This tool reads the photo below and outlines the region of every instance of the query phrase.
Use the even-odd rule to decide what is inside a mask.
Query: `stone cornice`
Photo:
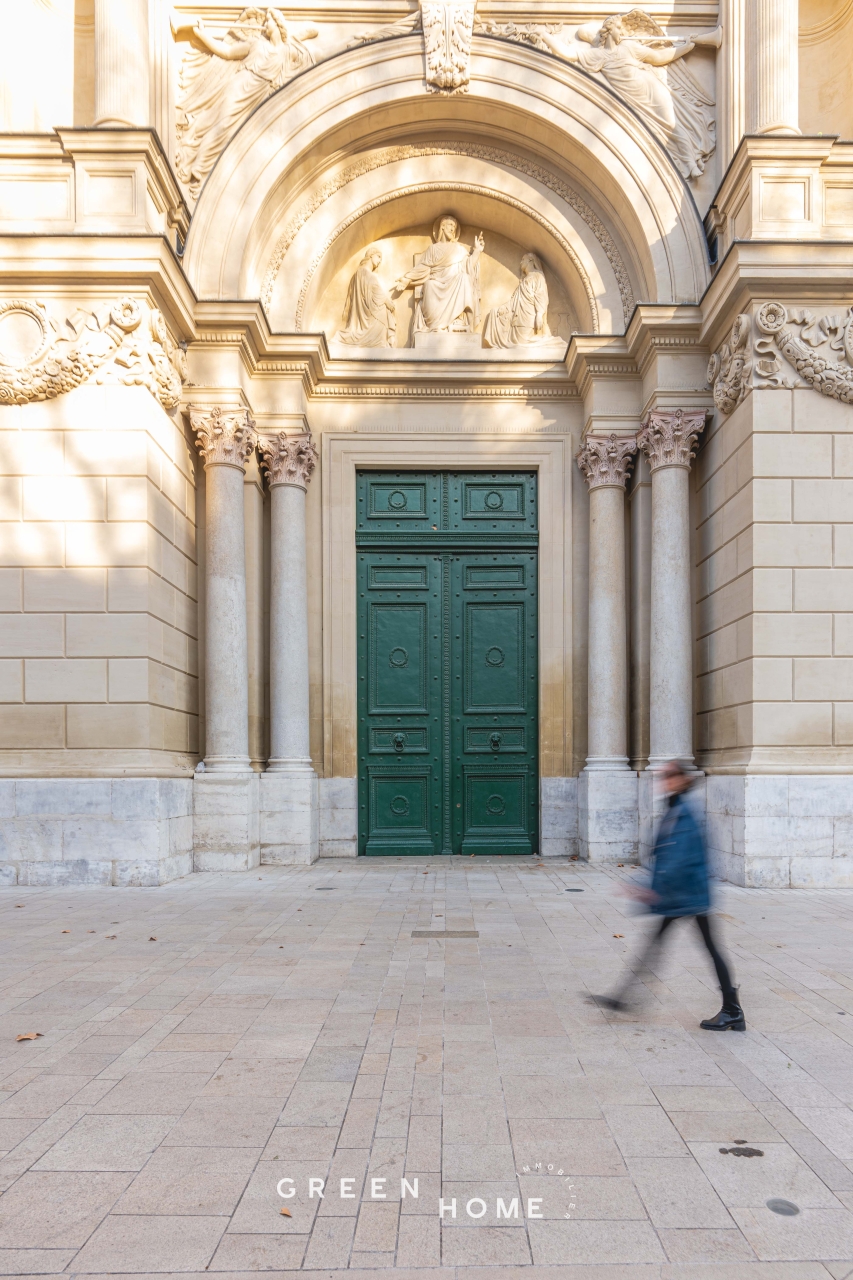
[[[40,233],[13,233],[0,235],[0,275],[3,296],[36,295],[47,292],[53,297],[64,293],[91,301],[99,297],[106,300],[120,294],[146,295],[164,315],[176,338],[181,341],[191,339],[195,330],[196,298],[165,236],[146,234],[105,234],[85,233],[52,235]]]
[[[701,340],[702,313],[700,307],[691,305],[659,305],[639,304],[635,310],[626,334],[628,348],[641,375],[645,376],[655,358],[660,355],[673,356],[693,356],[699,354],[706,358],[708,352]]]

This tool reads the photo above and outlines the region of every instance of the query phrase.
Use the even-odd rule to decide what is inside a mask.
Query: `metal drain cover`
[[[800,1212],[799,1207],[794,1203],[788,1200],[779,1198],[771,1198],[766,1201],[766,1206],[773,1212],[779,1215],[786,1216],[797,1216]]]

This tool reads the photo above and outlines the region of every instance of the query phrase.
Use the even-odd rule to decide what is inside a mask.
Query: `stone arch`
[[[369,153],[406,145],[421,149],[437,131],[468,154],[504,151],[517,159],[503,168],[529,187],[532,209],[536,190],[564,209],[572,232],[558,252],[587,285],[597,274],[601,295],[588,310],[591,319],[600,308],[608,322],[589,327],[620,332],[633,302],[674,303],[698,301],[710,276],[702,224],[689,191],[662,148],[630,110],[603,86],[564,62],[518,45],[483,37],[474,40],[469,94],[454,98],[424,94],[421,38],[405,37],[349,50],[303,74],[261,105],[230,142],[201,192],[186,246],[184,265],[200,298],[248,298],[264,296],[286,226],[341,171]],[[609,287],[616,290],[618,305],[601,305]]]

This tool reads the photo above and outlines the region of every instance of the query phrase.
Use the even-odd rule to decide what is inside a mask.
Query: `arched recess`
[[[230,142],[203,188],[190,230],[183,264],[200,298],[252,298],[264,295],[285,230],[306,206],[325,203],[322,192],[342,172],[385,148],[410,147],[409,166],[428,167],[429,142],[439,138],[457,146],[458,174],[480,164],[502,172],[491,193],[502,196],[513,182],[532,211],[547,209],[576,258],[565,270],[593,288],[603,323],[590,327],[618,332],[624,328],[625,285],[617,306],[620,265],[631,301],[674,303],[698,301],[709,277],[702,224],[686,186],[660,146],[633,113],[604,87],[566,63],[522,46],[488,38],[474,39],[469,94],[451,98],[424,93],[421,37],[405,37],[350,50],[301,75],[259,107]],[[392,193],[396,177],[387,166],[376,165],[373,172],[387,171],[378,183]],[[486,153],[502,150],[504,159]]]

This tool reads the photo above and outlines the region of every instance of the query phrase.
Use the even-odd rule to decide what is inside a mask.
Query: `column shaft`
[[[239,772],[250,769],[248,743],[248,683],[243,478],[243,471],[228,465],[209,465],[206,474],[206,614],[205,618],[206,740],[205,765],[208,771]]]
[[[650,635],[650,726],[649,769],[653,769],[674,758],[689,766],[693,761],[693,719],[692,698],[693,678],[689,471],[699,434],[704,428],[706,410],[652,411],[638,440],[649,462],[652,474],[651,602]]]
[[[271,748],[268,771],[310,770],[308,635],[305,510],[306,490],[294,484],[273,484],[271,491],[271,599],[270,692]]]
[[[149,93],[149,55],[148,0],[95,0],[95,125],[107,127],[147,127],[150,116]]]
[[[798,125],[798,0],[750,0],[747,10],[747,133],[797,136],[800,132]]]
[[[250,772],[248,733],[248,668],[244,504],[245,463],[256,444],[255,428],[246,410],[224,412],[217,407],[207,410],[191,406],[188,412],[206,465],[206,513],[205,694],[206,728],[205,765],[206,772],[235,773]]]
[[[652,476],[652,543],[650,653],[650,735],[649,763],[652,768],[673,758],[692,763],[692,646],[689,506],[689,472],[685,467],[673,466],[655,470]]]
[[[594,487],[590,492],[588,708],[588,749],[587,768],[627,768],[627,715],[626,641],[627,621],[625,579],[624,488],[619,484]]]
[[[634,487],[630,497],[631,525],[631,601],[630,650],[631,728],[629,750],[632,768],[643,769],[648,764],[649,742],[650,630],[651,567],[651,480],[645,459],[641,457],[638,461]]]

